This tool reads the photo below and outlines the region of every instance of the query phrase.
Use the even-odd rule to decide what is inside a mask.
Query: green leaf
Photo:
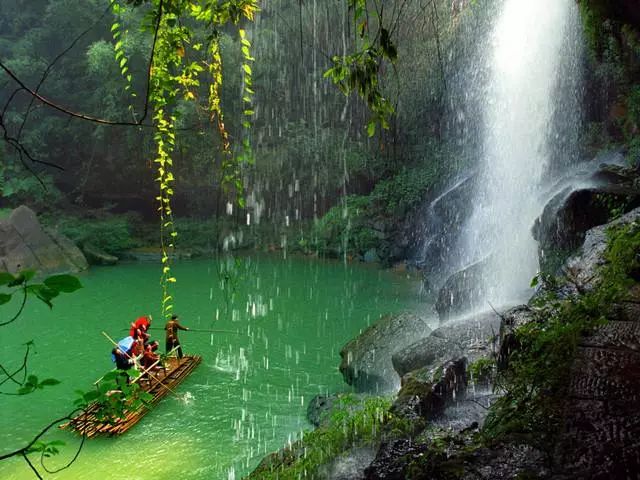
[[[45,285],[41,284],[34,284],[27,287],[28,292],[36,295],[36,297],[46,304],[51,308],[53,307],[51,300],[59,295],[59,291],[50,288]]]
[[[373,137],[373,134],[374,136],[376,130],[376,126],[375,121],[374,122],[373,120],[369,122],[367,126],[367,133],[369,137]]]
[[[7,303],[11,300],[12,296],[13,295],[0,293],[0,305],[6,304]]]
[[[57,385],[61,383],[59,380],[52,378],[48,378],[39,383],[38,387],[41,388],[47,386],[52,386]]]
[[[7,272],[0,272],[0,285],[5,285],[15,280],[15,276]]]
[[[65,274],[61,275],[57,275],[51,276],[44,280],[44,284],[48,287],[59,292],[67,293],[71,293],[83,287],[82,285],[77,277],[71,275]]]

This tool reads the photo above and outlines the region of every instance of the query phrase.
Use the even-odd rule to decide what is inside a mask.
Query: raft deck
[[[112,423],[101,421],[95,416],[100,406],[96,403],[92,403],[82,412],[68,422],[60,426],[60,428],[74,431],[89,438],[99,435],[106,435],[110,436],[123,434],[140,421],[143,416],[164,397],[171,393],[169,389],[174,390],[197,366],[201,361],[201,356],[185,355],[179,362],[177,358],[169,358],[168,363],[165,370],[160,369],[153,372],[154,377],[150,377],[149,382],[145,379],[139,381],[141,388],[152,395],[151,401],[144,407],[126,413],[124,417]]]

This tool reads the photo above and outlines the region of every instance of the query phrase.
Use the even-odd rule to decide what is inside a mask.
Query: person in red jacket
[[[145,344],[149,337],[148,332],[151,325],[152,319],[151,315],[148,315],[139,317],[136,321],[131,323],[131,327],[129,332],[130,336],[135,339],[142,338]]]

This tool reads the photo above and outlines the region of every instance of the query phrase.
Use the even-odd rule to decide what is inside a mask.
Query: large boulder
[[[435,307],[441,322],[447,321],[453,316],[462,314],[482,306],[486,303],[486,297],[478,286],[482,284],[483,273],[488,260],[488,258],[471,265],[462,270],[455,273],[449,277],[439,291]]]
[[[439,288],[450,274],[450,266],[456,263],[457,258],[452,260],[451,256],[454,250],[450,246],[456,243],[461,235],[467,220],[472,211],[469,206],[476,191],[477,175],[474,171],[455,181],[438,196],[420,210],[420,216],[413,221],[412,228],[415,232],[416,224],[423,230],[419,232],[422,242],[418,251],[414,253],[414,257],[418,259],[418,266],[422,268],[425,277],[428,281],[427,287]]]
[[[46,231],[40,224],[34,212],[26,206],[20,206],[11,213],[8,218],[0,220],[0,270],[14,273],[24,269],[30,269],[46,274],[68,272],[79,272],[88,268],[87,261],[82,253],[69,239],[58,233]]]
[[[579,252],[568,260],[563,267],[563,272],[566,278],[572,285],[576,289],[576,293],[584,293],[592,290],[601,282],[601,266],[606,263],[605,254],[608,242],[608,238],[607,231],[612,227],[620,227],[635,222],[640,222],[640,208],[636,208],[616,220],[605,225],[598,226],[588,231],[585,237],[585,240]]]
[[[426,321],[422,318],[410,313],[403,313],[395,315],[389,315],[382,318],[344,346],[340,352],[341,358],[340,370],[346,382],[355,387],[357,391],[379,393],[394,390],[399,386],[400,379],[394,370],[391,360],[393,354],[413,343],[417,339],[429,334],[431,330]]]
[[[464,397],[467,386],[467,359],[463,357],[451,360],[435,368],[423,368],[409,373],[402,377],[402,386],[391,409],[392,413],[402,416],[412,421],[421,418],[430,421],[444,413],[446,407],[458,399]]]
[[[556,447],[556,460],[568,478],[636,478],[640,468],[640,456],[637,442],[640,437],[640,413],[637,402],[640,397],[640,322],[637,316],[631,321],[618,319],[614,315],[607,324],[600,327],[591,335],[582,339],[572,366],[563,416],[564,427]]]
[[[487,312],[450,322],[440,327],[424,338],[396,352],[392,357],[393,367],[401,377],[410,372],[418,369],[436,367],[453,358],[465,356],[471,363],[479,358],[487,357],[493,352],[494,342],[500,329],[501,319],[499,315],[494,312]]]
[[[563,189],[548,202],[541,215],[536,221],[532,230],[534,238],[539,242],[539,251],[541,267],[546,271],[555,271],[571,252],[575,251],[584,241],[587,230],[596,226],[606,224],[616,215],[628,212],[640,206],[640,176],[636,170],[612,165],[601,165],[599,169],[586,178],[574,180],[574,184]]]

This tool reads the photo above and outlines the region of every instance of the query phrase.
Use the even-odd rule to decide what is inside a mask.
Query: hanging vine
[[[177,234],[173,220],[172,199],[174,193],[173,154],[176,143],[176,125],[179,120],[176,105],[178,99],[197,103],[201,72],[209,72],[207,106],[211,121],[220,137],[221,145],[220,160],[221,186],[239,206],[244,206],[244,190],[242,178],[242,164],[253,163],[253,155],[250,140],[251,117],[254,113],[252,107],[252,67],[251,44],[245,29],[241,27],[242,20],[252,22],[258,9],[258,0],[191,0],[125,0],[121,3],[113,2],[112,9],[117,18],[111,28],[116,61],[126,82],[125,90],[132,91],[132,78],[128,66],[129,60],[124,49],[122,15],[125,4],[134,7],[149,6],[141,27],[153,36],[150,57],[143,119],[151,107],[154,132],[155,156],[154,161],[160,193],[156,197],[160,219],[162,314],[166,317],[170,316],[173,308],[171,285],[176,282],[171,265]],[[242,144],[235,151],[225,124],[221,96],[223,82],[220,31],[229,24],[236,25],[242,54],[243,94]],[[206,55],[201,54],[203,44],[192,41],[198,28],[208,31]],[[197,27],[186,27],[185,24],[193,25],[194,20]]]

